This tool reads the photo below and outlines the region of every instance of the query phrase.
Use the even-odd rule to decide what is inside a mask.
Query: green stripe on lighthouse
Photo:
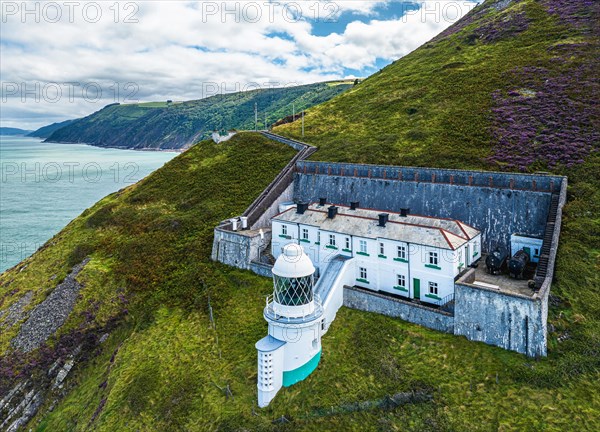
[[[320,350],[316,355],[311,358],[308,362],[301,366],[293,370],[283,372],[283,386],[288,387],[293,385],[303,380],[311,374],[316,368],[320,360],[321,352]]]

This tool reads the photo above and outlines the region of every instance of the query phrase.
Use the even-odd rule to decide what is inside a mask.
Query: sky
[[[397,1],[326,0],[276,1],[263,0],[253,1],[58,1],[30,2],[1,0],[0,36],[1,126],[34,129],[58,121],[86,116],[112,102],[129,103],[172,100],[177,101],[197,99],[221,93],[259,88],[280,87],[347,78],[366,77],[422,45],[471,10],[482,0]]]

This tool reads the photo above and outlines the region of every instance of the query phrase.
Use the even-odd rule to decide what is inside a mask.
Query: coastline
[[[182,153],[191,147],[180,148],[178,149],[167,149],[146,147],[142,148],[127,147],[113,146],[103,146],[82,142],[74,142],[54,141],[50,141],[47,139],[40,138],[42,143],[56,144],[71,145],[84,145],[92,147],[97,148],[124,150],[129,150],[142,151],[155,152],[178,153]],[[35,136],[30,138],[36,138]]]

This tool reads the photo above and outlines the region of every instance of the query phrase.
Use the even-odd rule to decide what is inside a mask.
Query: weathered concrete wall
[[[212,260],[243,269],[250,269],[251,261],[259,259],[260,253],[260,248],[270,242],[271,232],[266,230],[264,232],[264,243],[261,244],[261,240],[259,234],[252,237],[238,232],[231,231],[221,228],[215,228],[214,232],[213,247],[211,256]]]
[[[548,270],[544,281],[538,294],[542,298],[547,298],[549,294],[554,272],[555,263],[559,242],[562,219],[562,209],[566,203],[568,182],[566,176],[561,185],[559,196],[558,207],[555,219],[550,252],[548,262]]]
[[[261,263],[256,261],[254,261],[250,263],[250,270],[257,274],[257,275],[272,278],[272,270],[273,266],[268,264]]]
[[[270,228],[271,224],[270,219],[278,213],[279,213],[279,204],[288,201],[293,201],[294,184],[292,182],[272,203],[270,206],[259,218],[252,226],[251,229],[256,229],[266,227]]]
[[[542,300],[509,295],[492,290],[484,289],[480,287],[473,287],[466,284],[456,283],[455,288],[455,311],[454,334],[466,336],[469,340],[480,341],[524,354],[533,357],[546,355],[547,309],[547,297]]]
[[[454,333],[454,317],[450,314],[422,306],[405,302],[391,297],[382,295],[375,292],[368,292],[360,288],[345,286],[343,296],[343,305],[347,307],[369,312],[375,312],[388,316],[398,318],[436,330],[448,333]]]
[[[305,201],[315,201],[324,196],[330,202],[347,205],[351,201],[360,201],[360,206],[395,211],[408,206],[412,213],[441,217],[456,218],[481,230],[483,251],[488,251],[500,243],[508,247],[511,234],[516,232],[534,236],[543,236],[551,199],[551,191],[558,192],[563,178],[554,176],[482,172],[400,167],[324,163],[300,160],[297,164],[294,198]]]

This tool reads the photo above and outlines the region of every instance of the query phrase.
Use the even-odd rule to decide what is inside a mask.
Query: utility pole
[[[255,131],[257,131],[258,114],[257,113],[257,105],[256,101],[254,105],[255,119]]]
[[[291,121],[295,121],[295,103],[293,103],[293,120]]]
[[[302,137],[304,137],[304,111],[302,111]]]

